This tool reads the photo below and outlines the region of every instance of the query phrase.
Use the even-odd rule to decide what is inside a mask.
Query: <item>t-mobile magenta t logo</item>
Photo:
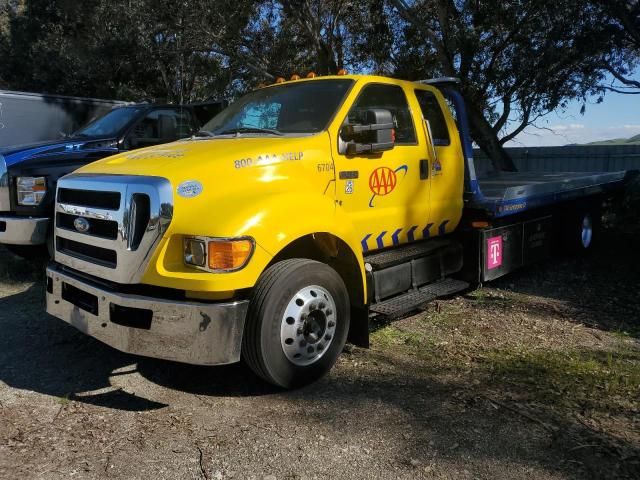
[[[497,237],[492,237],[487,240],[487,267],[489,270],[497,268],[502,265],[502,257],[503,243],[502,236],[495,236]]]

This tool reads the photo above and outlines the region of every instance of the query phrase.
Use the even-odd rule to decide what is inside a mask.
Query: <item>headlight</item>
[[[253,253],[255,245],[253,239],[245,237],[234,239],[211,238],[195,237],[188,237],[184,239],[184,261],[186,265],[214,272],[232,272],[243,268],[249,261]]]
[[[25,206],[37,206],[42,202],[47,190],[46,177],[17,177],[17,204]]]

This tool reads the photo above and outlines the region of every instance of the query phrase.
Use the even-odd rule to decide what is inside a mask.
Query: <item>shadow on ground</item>
[[[160,398],[156,400],[111,388],[111,378],[137,370],[144,378],[171,390],[200,396],[205,401],[215,402],[215,398],[267,396],[264,404],[253,415],[270,415],[269,421],[277,428],[289,428],[292,415],[307,423],[315,423],[320,428],[332,427],[346,437],[361,436],[365,430],[379,437],[388,427],[392,432],[401,423],[404,433],[402,439],[404,456],[393,461],[406,462],[411,458],[426,466],[437,457],[439,461],[458,461],[462,458],[488,458],[516,466],[537,465],[552,471],[560,471],[567,478],[632,478],[637,472],[640,450],[635,446],[592,430],[574,418],[550,417],[545,405],[539,405],[539,412],[521,411],[512,406],[510,391],[496,391],[490,384],[473,384],[468,372],[452,370],[444,377],[417,370],[415,362],[390,359],[382,352],[357,350],[346,355],[338,368],[330,376],[311,386],[292,392],[282,392],[264,384],[242,365],[219,367],[198,367],[138,358],[118,352],[91,339],[56,319],[43,313],[43,289],[37,284],[24,291],[0,300],[0,323],[2,330],[9,333],[0,340],[0,380],[11,387],[66,398],[87,404],[125,411],[160,410],[169,405]],[[272,402],[289,405],[284,412],[273,408]],[[625,452],[626,461],[622,462],[616,452]],[[359,361],[365,363],[363,368],[351,367]],[[285,431],[280,436],[291,438]]]
[[[595,251],[587,257],[559,258],[516,272],[491,283],[490,287],[501,288],[515,292],[558,300],[565,303],[571,310],[567,321],[576,321],[601,330],[622,333],[636,338],[640,337],[640,255],[638,246],[639,227],[625,233],[606,229]]]
[[[180,393],[197,395],[214,403],[217,397],[264,397],[264,405],[251,404],[255,414],[269,415],[272,425],[285,425],[295,416],[320,427],[328,425],[347,436],[369,430],[384,441],[384,429],[405,428],[401,446],[406,454],[400,462],[412,457],[426,466],[434,459],[490,458],[516,466],[536,465],[569,478],[638,478],[640,474],[640,446],[623,438],[591,426],[579,410],[570,415],[557,414],[551,397],[538,398],[535,406],[523,408],[517,400],[525,390],[551,383],[556,372],[540,369],[533,384],[497,384],[478,379],[472,370],[443,365],[439,373],[419,369],[415,362],[389,357],[382,351],[356,351],[344,357],[335,372],[316,384],[293,392],[283,392],[265,384],[241,364],[221,367],[197,367],[134,357],[115,350],[81,334],[72,327],[44,313],[44,289],[39,281],[24,291],[0,299],[0,381],[15,388],[123,411],[160,411],[169,405],[166,394],[154,399],[112,388],[111,378],[136,371],[151,382]],[[634,237],[608,232],[604,243],[593,258],[561,260],[525,270],[491,284],[515,292],[556,299],[566,303],[575,312],[566,321],[578,321],[603,330],[625,332],[632,336],[640,336],[640,268],[640,254]],[[536,365],[505,364],[504,369],[516,378]],[[287,404],[285,413],[271,407],[272,403]],[[33,277],[27,272],[15,280],[26,281]],[[285,432],[279,433],[284,438],[294,438]]]

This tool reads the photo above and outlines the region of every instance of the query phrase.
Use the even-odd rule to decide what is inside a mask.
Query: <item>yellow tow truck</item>
[[[549,256],[560,246],[586,252],[597,239],[599,212],[603,199],[622,190],[631,172],[550,175],[503,172],[479,178],[475,173],[464,105],[453,78],[414,82],[374,76],[338,75],[285,81],[250,92],[212,119],[197,135],[188,140],[117,155],[86,166],[59,180],[56,199],[55,259],[47,268],[47,311],[117,349],[135,354],[201,365],[227,364],[243,359],[262,378],[286,389],[315,380],[333,366],[347,340],[367,347],[370,316],[400,317],[439,297],[463,290],[471,283],[491,280],[516,268]]]

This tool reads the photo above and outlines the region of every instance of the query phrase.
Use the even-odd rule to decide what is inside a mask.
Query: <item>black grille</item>
[[[132,215],[132,222],[130,226],[129,225],[131,238],[130,248],[135,251],[140,244],[150,220],[150,200],[148,195],[135,193],[137,194],[133,194],[130,208],[134,209],[135,215]]]
[[[117,239],[118,235],[118,224],[116,221],[96,219],[83,217],[89,222],[90,226],[89,230],[85,232],[87,235],[100,237],[113,240]],[[74,225],[74,221],[79,216],[61,213],[57,213],[56,218],[56,227],[76,232],[77,231]]]
[[[120,192],[111,192],[60,188],[58,191],[58,201],[59,203],[113,210],[119,210],[121,197]]]
[[[57,251],[65,254],[71,256],[107,267],[115,269],[117,266],[117,255],[116,251],[102,248],[73,241],[65,238],[57,237]]]

